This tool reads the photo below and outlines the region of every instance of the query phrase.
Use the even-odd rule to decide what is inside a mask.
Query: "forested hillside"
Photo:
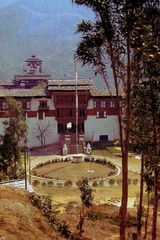
[[[0,21],[1,25],[0,32],[1,39],[0,44],[0,81],[5,80],[12,79],[16,72],[21,72],[24,68],[24,60],[31,56],[29,55],[35,54],[44,61],[44,71],[52,74],[53,78],[68,78],[73,77],[74,67],[73,58],[79,36],[75,33],[77,24],[83,19],[87,19],[92,18],[92,16],[88,9],[80,7],[73,6],[70,0],[56,0],[52,1],[48,0],[20,0],[4,1],[0,0]],[[77,65],[79,76],[82,77],[91,77],[95,79],[94,72],[86,67],[82,69],[80,64]],[[103,86],[102,81],[97,80],[99,87]]]

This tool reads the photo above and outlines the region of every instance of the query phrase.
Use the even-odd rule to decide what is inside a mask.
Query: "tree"
[[[85,218],[85,207],[88,208],[92,206],[93,196],[93,191],[89,185],[88,182],[88,180],[85,176],[80,182],[79,189],[81,192],[82,208],[80,211],[80,218],[79,223],[77,227],[77,228],[79,231],[79,237],[82,237],[83,230],[83,226]]]
[[[42,147],[44,147],[46,143],[46,139],[49,134],[50,134],[50,130],[52,126],[51,123],[47,122],[48,123],[39,122],[41,123],[38,123],[34,130],[34,134],[35,132],[36,137],[40,142]]]
[[[137,21],[138,21],[140,16],[143,16],[144,8],[150,8],[151,6],[150,2],[155,5],[157,1],[134,1],[130,0],[126,1],[108,0],[75,0],[71,2],[89,7],[93,12],[96,18],[92,21],[83,21],[78,25],[77,32],[82,34],[81,40],[77,47],[76,54],[77,59],[81,61],[83,65],[88,64],[92,65],[95,70],[95,72],[101,75],[106,83],[107,87],[110,93],[108,74],[108,65],[111,64],[112,73],[118,102],[118,110],[119,128],[122,157],[122,197],[120,211],[120,239],[125,240],[125,221],[127,213],[128,185],[128,160],[129,140],[131,121],[131,89],[135,82],[139,81],[140,76],[137,77],[136,68],[134,68],[135,58],[135,52],[136,44],[139,44],[135,29]],[[123,90],[124,104],[121,110],[120,101],[121,90]],[[140,60],[138,59],[140,67]]]
[[[20,147],[20,143],[21,141],[25,142],[26,140],[27,127],[23,117],[22,108],[21,103],[15,100],[14,98],[10,97],[6,97],[5,101],[8,107],[8,109],[6,112],[6,116],[10,119],[5,121],[4,122],[5,131],[4,129],[4,135],[1,136],[0,156],[1,160],[0,162],[1,172],[1,180],[6,179],[14,179],[20,177],[21,177],[22,165],[20,160],[21,156]]]
[[[146,170],[144,173],[144,177],[146,185],[147,199],[147,210],[146,214],[145,227],[144,239],[148,238],[147,237],[148,223],[149,214],[150,202],[150,193],[153,191],[154,181],[152,174],[152,172],[150,171],[147,172]]]
[[[158,199],[158,191],[159,171],[160,157],[159,159],[160,151],[160,119],[160,99],[159,95],[160,91],[159,71],[160,67],[160,63],[159,59],[160,53],[159,48],[160,40],[159,35],[160,27],[160,10],[158,7],[158,2],[156,3],[153,1],[148,1],[148,7],[144,9],[143,14],[139,19],[136,24],[136,37],[139,43],[135,50],[135,54],[138,59],[138,66],[139,72],[142,77],[142,83],[134,89],[134,99],[138,99],[133,103],[132,114],[132,123],[135,139],[141,150],[145,155],[146,160],[145,163],[145,172],[147,168],[147,174],[151,175],[154,180],[154,205],[153,212],[152,235],[152,239],[156,239],[156,230]],[[133,66],[137,66],[137,62],[136,64]],[[137,138],[138,135],[139,141]]]
[[[159,150],[160,138],[160,121],[159,123],[160,115],[160,111],[159,107],[160,99],[159,92],[160,94],[160,83],[157,79],[153,79],[147,80],[138,85],[134,87],[132,95],[132,123],[131,134],[134,140],[133,145],[134,143],[134,149],[136,145],[136,152],[138,148],[138,150],[143,156],[145,160],[144,164],[145,174],[151,175],[154,180],[154,190],[155,194],[154,199],[155,202],[153,215],[154,223],[153,229],[154,235],[153,239],[156,239],[156,220],[158,201],[158,185],[159,177],[158,179],[159,165],[160,161],[159,156],[160,148]],[[139,225],[138,232],[140,232],[140,218],[139,221]],[[152,80],[152,90],[150,85]],[[156,169],[156,174],[155,172]],[[144,178],[147,179],[149,178]]]

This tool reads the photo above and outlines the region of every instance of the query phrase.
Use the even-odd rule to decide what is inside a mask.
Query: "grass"
[[[46,177],[57,179],[72,180],[78,180],[85,176],[86,176],[89,178],[95,178],[102,177],[106,178],[107,177],[109,172],[113,171],[111,168],[106,165],[102,165],[97,163],[92,163],[86,162],[75,164],[77,163],[70,163],[62,162],[60,163],[54,163],[45,165],[41,167],[38,167],[33,169],[36,173],[38,175],[43,175]],[[91,169],[95,171],[93,172],[89,172],[87,171]]]
[[[108,157],[108,160],[112,160],[112,162],[116,164],[121,165],[121,157],[117,155],[121,155],[121,152],[119,147],[106,147],[105,149],[97,150],[93,150],[92,153],[93,156],[98,157],[98,156],[105,157],[107,159]],[[137,160],[136,157],[134,155],[130,156],[130,153],[128,159],[129,168],[135,170],[133,171],[138,172],[140,170],[140,166],[141,162],[138,158]]]
[[[49,195],[51,196],[54,203],[59,203],[76,202],[80,202],[80,192],[78,188],[61,188],[41,187],[37,187],[39,188],[35,188],[36,193],[40,194],[41,195]],[[111,187],[102,187],[92,188],[95,190],[94,195],[94,202],[98,203],[102,203],[106,201],[106,199],[117,197],[117,198],[121,198],[121,187],[119,186],[113,186]],[[139,191],[139,186],[135,186],[131,185],[129,187],[129,193],[128,197],[133,198],[131,197],[136,197]]]
[[[47,173],[47,176],[51,176],[48,174],[52,174],[52,177],[57,177],[60,179],[64,179],[68,180],[79,179],[85,174],[90,167],[90,163],[80,163],[80,165],[68,163],[54,163],[53,165],[54,169],[51,169],[51,165],[47,165],[42,168],[37,169],[39,172],[39,174],[43,174]],[[36,192],[43,195],[44,194],[51,195],[54,201],[65,203],[71,201],[80,201],[80,193],[78,188],[60,188],[44,187],[36,188]],[[116,197],[121,198],[121,186],[111,186],[107,187],[101,187],[93,188],[96,190],[94,200],[100,203],[104,201],[108,198],[112,198]],[[120,154],[120,148],[116,147],[108,147],[101,150],[93,150],[92,155],[96,157],[97,156],[103,157],[117,165],[121,166],[121,158],[113,154]],[[135,156],[129,156],[129,162],[130,170],[128,174],[128,178],[132,180],[137,179],[139,180],[140,175],[136,172],[140,169],[140,160],[136,159]],[[93,165],[95,170],[94,174],[99,177],[102,176],[107,175],[107,171],[110,171],[110,169],[107,170],[106,166],[98,164],[92,163],[92,167]],[[139,192],[139,185],[129,185],[128,192],[128,197],[136,197]],[[121,175],[114,177],[110,177],[116,180],[121,179]],[[49,173],[47,172],[52,171]],[[74,169],[77,168],[79,169]]]

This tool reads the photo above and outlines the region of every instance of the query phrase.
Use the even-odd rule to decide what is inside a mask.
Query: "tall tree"
[[[150,91],[150,85],[149,81],[145,81],[133,87],[132,94],[132,119],[131,132],[131,136],[133,140],[134,151],[139,152],[143,156],[142,163],[142,169],[141,174],[141,178],[143,181],[143,176],[145,171],[145,176],[149,175],[154,172],[153,170],[158,163],[159,165],[159,161],[157,161],[157,152],[155,151],[155,147],[157,150],[157,144],[156,141],[158,142],[160,141],[160,136],[158,136],[158,132],[156,132],[156,140],[155,142],[155,126],[158,130],[158,122],[153,119],[153,111],[160,111],[156,107],[160,101],[158,92],[160,92],[156,83],[155,88]],[[142,191],[140,191],[140,203],[138,211],[138,223],[137,230],[139,234],[141,231],[141,226],[142,204]],[[152,100],[154,96],[154,107]],[[152,160],[156,158],[156,162]],[[146,178],[148,182],[148,178],[144,177]],[[141,186],[142,189],[142,183]]]
[[[20,159],[21,157],[20,146],[20,142],[22,142],[22,140],[25,145],[26,143],[26,139],[27,127],[23,117],[22,108],[21,103],[15,100],[14,98],[10,97],[6,97],[5,101],[7,105],[6,116],[9,120],[4,121],[4,135],[1,136],[0,156],[1,160],[0,162],[1,172],[2,174],[1,179],[14,179],[20,177],[21,173],[22,167]]]
[[[109,62],[111,66],[118,103],[118,111],[119,127],[122,156],[122,197],[120,211],[120,240],[125,239],[125,222],[127,211],[128,187],[128,161],[129,139],[131,120],[131,105],[130,96],[132,87],[135,81],[140,80],[134,74],[136,70],[133,66],[135,60],[135,56],[134,52],[136,43],[138,44],[137,40],[135,37],[135,28],[137,20],[143,13],[144,8],[149,7],[150,1],[143,0],[135,1],[129,0],[123,1],[119,0],[74,0],[73,3],[89,7],[95,15],[95,19],[91,21],[83,21],[78,25],[77,32],[82,34],[82,39],[78,45],[76,53],[77,58],[84,64],[91,64],[97,73],[101,75],[106,83],[107,87],[110,93],[108,76]],[[123,90],[124,104],[121,110],[120,101],[121,90]],[[156,4],[156,0],[151,2]]]
[[[136,67],[138,61],[138,69],[142,77],[143,77],[141,86],[137,86],[137,91],[134,92],[139,99],[133,107],[133,118],[132,125],[134,125],[136,133],[140,133],[141,137],[138,145],[148,146],[148,152],[144,153],[149,156],[149,160],[147,162],[150,172],[152,168],[152,174],[154,178],[154,203],[153,214],[152,235],[152,239],[156,239],[156,224],[157,218],[158,196],[158,178],[160,158],[159,159],[160,149],[159,147],[160,143],[160,100],[159,96],[160,90],[160,63],[159,59],[160,53],[160,34],[159,36],[160,28],[160,9],[158,6],[158,2],[148,1],[147,3],[147,7],[144,9],[143,14],[136,23],[135,34],[138,44],[135,49],[135,56],[139,59],[135,63]]]

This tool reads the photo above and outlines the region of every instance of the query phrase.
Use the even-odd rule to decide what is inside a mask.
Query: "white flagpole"
[[[75,91],[76,105],[76,153],[78,153],[78,99],[77,86],[77,82],[78,76],[77,72],[76,63],[75,57],[74,56],[75,71]]]

